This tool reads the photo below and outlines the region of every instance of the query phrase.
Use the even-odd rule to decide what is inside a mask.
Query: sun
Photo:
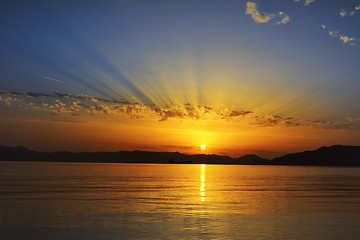
[[[202,145],[200,146],[203,151],[206,147],[206,145]]]

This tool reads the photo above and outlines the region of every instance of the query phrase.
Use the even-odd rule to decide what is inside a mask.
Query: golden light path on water
[[[200,177],[201,181],[200,194],[202,203],[204,200],[205,202],[205,195],[206,197],[205,190],[205,176],[206,166],[205,164],[201,164],[201,175]]]

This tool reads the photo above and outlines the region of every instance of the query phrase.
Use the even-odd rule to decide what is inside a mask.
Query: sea
[[[284,239],[319,240],[360,239],[360,168],[341,167],[225,165],[185,164],[157,164],[26,162],[0,162],[0,240],[30,239],[43,240],[62,239],[90,240],[105,239],[111,240],[136,239]]]

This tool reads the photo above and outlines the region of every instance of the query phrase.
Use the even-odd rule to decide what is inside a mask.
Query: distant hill
[[[76,153],[63,151],[59,152],[43,152],[33,151],[21,146],[15,147],[8,147],[0,146],[0,161],[33,161],[56,162],[87,162],[110,163],[160,163],[183,164],[222,164],[245,165],[301,165],[324,166],[360,166],[360,147],[356,146],[348,146],[336,145],[328,147],[322,147],[316,150],[297,153],[288,154],[281,157],[275,158],[273,160],[265,159],[253,154],[246,155],[239,158],[232,158],[228,156],[210,155],[201,154],[193,155],[188,155],[177,152],[160,152],[138,151],[100,152],[88,152]]]
[[[164,163],[179,164],[184,163],[191,164],[189,163],[199,164],[203,163],[210,164],[259,164],[265,161],[269,161],[269,160],[261,158],[255,155],[248,155],[238,158],[232,158],[228,156],[210,155],[201,154],[195,155],[187,155],[176,152],[157,152],[141,151],[137,150],[133,151],[105,152],[88,152],[76,153],[63,151],[59,152],[41,152],[33,151],[21,146],[17,147],[8,147],[0,146],[0,161],[39,161],[62,162],[88,162],[111,163]]]
[[[305,165],[328,166],[360,166],[360,146],[352,146],[334,145],[336,146],[325,147],[325,146],[313,151],[304,151],[304,152],[288,154],[281,157],[275,158],[271,161],[271,164],[278,165]]]

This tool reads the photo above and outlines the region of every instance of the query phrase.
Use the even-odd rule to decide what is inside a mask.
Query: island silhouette
[[[0,146],[0,161],[20,161],[53,162],[84,162],[107,163],[158,163],[181,164],[221,164],[244,165],[290,165],[323,166],[360,166],[360,146],[353,146],[333,145],[335,146],[324,147],[314,150],[288,154],[271,159],[262,158],[254,154],[249,154],[238,158],[234,158],[227,156],[199,154],[191,155],[184,154],[177,152],[161,152],[141,151],[137,150],[133,151],[103,152],[80,152],[80,153],[64,151],[50,152],[44,152],[34,151],[22,146],[12,147]]]

